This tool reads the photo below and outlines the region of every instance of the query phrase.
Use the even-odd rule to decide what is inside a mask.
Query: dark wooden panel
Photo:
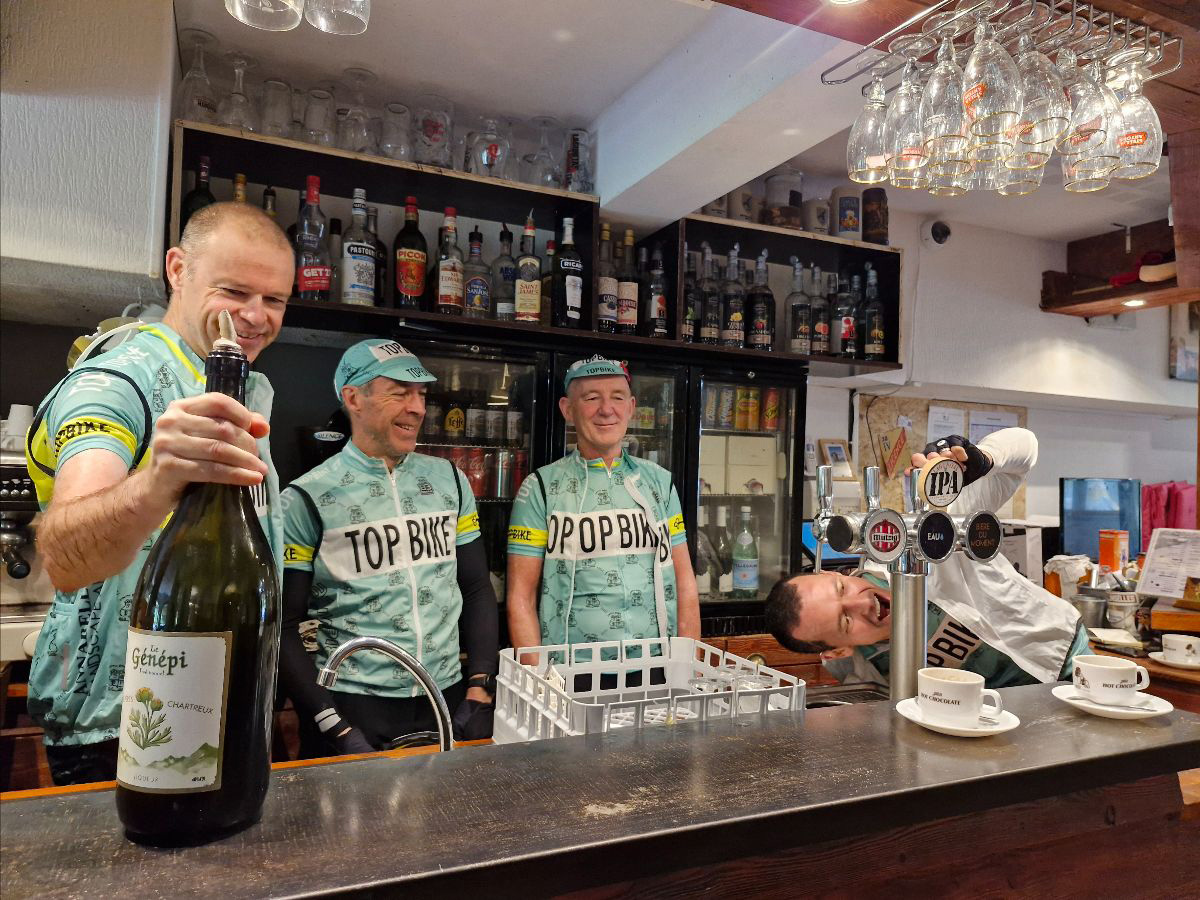
[[[1105,233],[1069,242],[1067,246],[1067,271],[1074,276],[1108,281],[1110,277],[1135,269],[1143,254],[1150,251],[1168,252],[1174,245],[1175,236],[1166,218],[1158,221],[1135,226],[1129,232],[1130,247],[1127,252],[1125,230],[1115,228]]]
[[[1168,140],[1170,151],[1169,161],[1172,192],[1172,207],[1175,235],[1175,244],[1179,285],[1200,290],[1200,127],[1187,132],[1171,135]],[[1200,54],[1200,45],[1195,51]]]

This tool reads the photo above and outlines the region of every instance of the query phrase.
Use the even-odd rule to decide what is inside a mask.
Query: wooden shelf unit
[[[666,267],[674,292],[668,340],[590,331],[590,317],[596,293],[600,209],[598,196],[541,187],[255,134],[238,129],[176,120],[173,131],[170,207],[167,213],[169,242],[178,242],[184,171],[197,169],[200,155],[208,156],[213,177],[230,178],[242,172],[250,183],[300,187],[308,174],[320,175],[322,195],[349,197],[355,187],[364,187],[371,201],[403,207],[406,195],[417,196],[423,210],[436,215],[446,206],[455,206],[462,217],[511,223],[515,232],[531,208],[538,226],[558,228],[564,216],[574,217],[577,249],[590,276],[585,283],[584,307],[587,329],[565,329],[542,324],[453,316],[420,310],[291,300],[285,322],[287,327],[387,336],[441,338],[458,342],[512,343],[535,347],[620,356],[623,352],[653,352],[672,362],[704,363],[794,374],[799,370],[827,377],[845,377],[897,369],[900,251],[894,248],[699,215],[680,220],[645,240],[656,240],[666,233],[675,237],[664,249]],[[880,271],[880,291],[889,307],[888,360],[876,362],[685,343],[680,338],[680,314],[684,306],[682,244],[689,234],[695,240],[742,241],[745,248],[766,246],[777,262],[794,253],[826,270],[852,264],[858,271],[867,259]],[[782,297],[777,298],[777,341],[786,340],[787,311]],[[389,247],[391,234],[379,237]]]
[[[1180,288],[1175,278],[1159,283],[1136,283],[1115,288],[1107,286],[1076,288],[1077,279],[1070,274],[1044,271],[1040,308],[1048,312],[1083,317],[1118,314],[1179,303],[1200,301],[1200,289]],[[1131,307],[1124,304],[1132,300],[1143,300],[1140,305]]]

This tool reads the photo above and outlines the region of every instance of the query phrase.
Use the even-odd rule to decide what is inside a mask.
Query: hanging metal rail
[[[995,27],[998,39],[1022,30],[1031,31],[1038,48],[1073,48],[1081,60],[1101,59],[1111,66],[1138,61],[1146,70],[1145,81],[1165,76],[1182,68],[1182,38],[1143,23],[1093,6],[1080,0],[959,0],[952,15],[942,16],[935,29],[925,24],[956,0],[940,0],[822,72],[820,81],[828,86],[844,84],[870,72],[885,78],[901,70],[908,61],[902,50],[912,42],[903,39],[952,28],[956,45],[964,48],[970,46],[973,23],[986,19]],[[864,56],[866,60],[846,76],[832,77]],[[918,68],[932,67],[932,59],[922,64],[918,56]],[[921,57],[932,57],[936,49],[931,49]]]

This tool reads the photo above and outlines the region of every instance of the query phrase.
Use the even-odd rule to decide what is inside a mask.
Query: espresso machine
[[[39,509],[32,481],[28,475],[23,454],[12,451],[0,451],[0,555],[8,575],[15,579],[26,578],[30,572],[30,566],[23,553],[25,547],[31,544],[32,540],[29,524]]]
[[[916,672],[926,664],[927,616],[926,580],[930,565],[944,562],[955,552],[962,551],[975,561],[987,562],[999,554],[1002,532],[1000,522],[993,512],[978,511],[966,516],[951,516],[943,510],[956,500],[962,489],[963,467],[953,459],[934,459],[910,478],[910,513],[906,514],[880,506],[880,468],[864,468],[865,513],[832,515],[832,467],[823,465],[817,469],[818,511],[812,528],[818,542],[816,571],[820,572],[820,544],[827,543],[838,553],[857,553],[887,567],[891,585],[890,698],[893,702],[916,696]]]

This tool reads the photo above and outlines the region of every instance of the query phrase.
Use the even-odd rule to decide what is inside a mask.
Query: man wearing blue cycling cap
[[[698,638],[700,621],[697,588],[688,551],[679,498],[667,469],[625,453],[623,443],[636,403],[627,368],[620,362],[597,356],[570,365],[564,379],[565,396],[559,399],[560,412],[577,433],[577,448],[562,459],[534,471],[519,488],[511,514],[508,541],[508,612],[510,633],[514,647],[681,636]]]
[[[424,416],[427,386],[437,377],[399,343],[373,338],[348,348],[335,370],[334,385],[351,425],[351,437],[342,451],[297,479],[284,491],[284,606],[280,682],[301,713],[316,724],[333,751],[351,753],[381,749],[398,736],[434,728],[431,705],[420,686],[404,669],[377,653],[348,659],[335,691],[316,684],[317,667],[345,640],[362,635],[385,637],[417,657],[435,680],[455,714],[455,733],[461,740],[490,737],[494,683],[498,665],[497,605],[489,574],[474,498],[464,474],[447,460],[414,452]],[[316,661],[305,651],[298,626],[309,618],[318,620]],[[460,649],[467,651],[466,673],[460,661]]]

